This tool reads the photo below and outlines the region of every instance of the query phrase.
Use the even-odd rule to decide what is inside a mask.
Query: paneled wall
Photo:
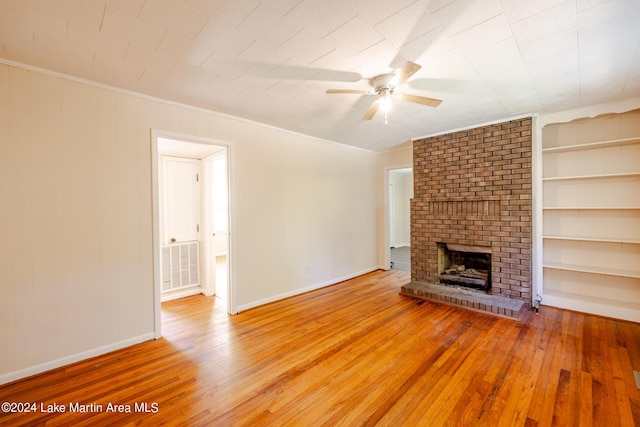
[[[0,254],[2,260],[1,339],[0,374],[27,368],[113,344],[150,338],[153,327],[151,244],[149,136],[139,125],[140,99],[13,67],[0,66],[0,115],[3,121],[0,139],[3,177],[1,225],[3,238]]]
[[[239,310],[338,281],[380,266],[378,240],[380,229],[377,214],[383,195],[379,179],[383,172],[378,155],[221,115],[6,65],[0,65],[0,323],[0,383],[152,337],[154,332],[151,154],[151,128],[232,143],[232,215],[233,277],[235,302]]]

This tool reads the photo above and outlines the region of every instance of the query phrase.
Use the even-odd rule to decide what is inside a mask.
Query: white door
[[[199,201],[200,197],[198,172],[199,168],[199,160],[173,157],[163,157],[163,181],[164,195],[163,199],[164,231],[163,244],[175,243],[198,240],[199,224]]]
[[[162,204],[161,215],[163,226],[161,253],[161,289],[163,301],[195,294],[200,292],[201,285],[200,262],[200,245],[198,240],[199,228],[199,202],[200,198],[198,177],[199,161],[195,159],[191,159],[162,156]]]

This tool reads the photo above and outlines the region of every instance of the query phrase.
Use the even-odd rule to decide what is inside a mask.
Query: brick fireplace
[[[490,293],[494,296],[522,302],[529,307],[531,300],[532,179],[531,118],[519,119],[414,141],[413,150],[414,197],[411,202],[411,273],[412,283],[440,284],[438,252],[442,245],[464,246],[485,248],[491,254],[490,279]]]

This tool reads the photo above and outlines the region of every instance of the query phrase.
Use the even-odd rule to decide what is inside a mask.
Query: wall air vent
[[[162,254],[161,259],[161,272],[162,292],[169,292],[200,285],[199,268],[199,242],[195,241],[175,243],[162,246],[161,250]]]

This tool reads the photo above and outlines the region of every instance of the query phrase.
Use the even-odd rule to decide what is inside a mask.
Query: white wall
[[[391,169],[389,177],[390,184],[394,186],[394,199],[389,207],[393,212],[393,217],[394,221],[391,225],[394,231],[395,237],[395,241],[390,241],[390,245],[395,247],[410,246],[410,200],[413,196],[413,175],[409,172],[397,172]]]
[[[388,197],[388,178],[390,170],[395,169],[412,167],[413,158],[412,143],[408,143],[400,148],[378,154],[378,163],[377,186],[379,193],[378,198],[377,215],[378,254],[379,266],[383,269],[389,269],[390,262],[389,223],[388,206],[389,202]]]
[[[154,332],[151,155],[151,128],[231,142],[234,146],[232,163],[233,279],[237,306],[242,309],[341,280],[376,268],[381,263],[379,246],[382,164],[378,154],[350,148],[199,110],[6,65],[0,65],[0,233],[3,241],[0,252],[0,383],[151,338]]]
[[[236,219],[237,237],[233,259],[247,268],[237,265],[237,302],[240,310],[304,290],[308,290],[374,269],[377,265],[376,205],[377,199],[375,154],[320,141],[304,140],[299,136],[266,129],[255,137],[254,143],[238,144],[236,148]]]

